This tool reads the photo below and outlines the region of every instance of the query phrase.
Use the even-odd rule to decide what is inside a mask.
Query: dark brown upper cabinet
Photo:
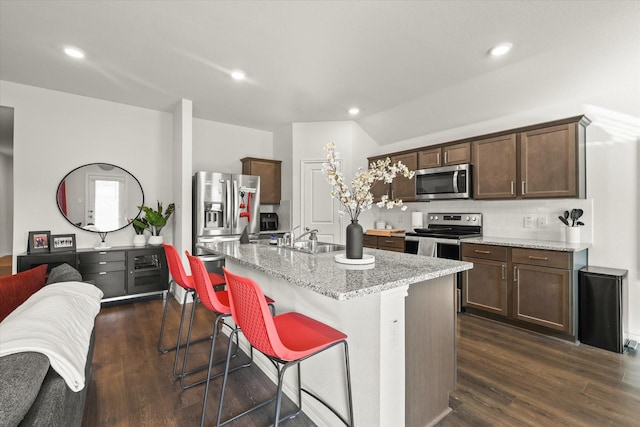
[[[418,152],[418,169],[424,169],[452,165],[471,163],[471,154],[470,143],[461,143],[459,144],[453,144],[440,147],[422,150]]]
[[[573,118],[524,129],[520,131],[479,140],[472,141],[472,156],[475,199],[546,198],[584,198],[586,194],[586,181],[585,144],[586,127],[590,122],[585,116]]]
[[[260,176],[260,204],[279,204],[281,199],[281,161],[277,160],[263,159],[248,157],[242,159],[242,173],[246,175],[255,175]]]
[[[586,169],[585,152],[586,128],[591,122],[586,116],[577,116],[558,120],[445,143],[386,155],[369,158],[369,162],[390,157],[393,163],[400,160],[412,170],[471,163],[473,178],[473,199],[573,198],[584,198],[586,194]],[[405,201],[415,201],[415,179],[409,180],[399,176],[392,184],[377,183],[371,188],[376,200],[387,193],[390,197],[398,197]]]
[[[507,199],[516,197],[516,183],[517,177],[516,168],[517,158],[516,154],[517,140],[516,133],[503,136],[474,141],[472,145],[473,169],[474,199]]]
[[[371,189],[375,201],[379,201],[382,195],[387,195],[391,199],[398,198],[405,202],[415,201],[415,177],[408,179],[401,175],[397,175],[391,184],[387,184],[381,181],[375,182]],[[388,156],[382,156],[372,157],[368,159],[369,165],[378,160],[383,160],[389,157],[392,165],[400,161],[410,169],[408,170],[415,171],[417,167],[418,152],[414,151],[412,152]]]
[[[533,198],[578,197],[579,178],[577,173],[579,166],[578,152],[579,146],[576,136],[576,126],[568,124],[519,133],[520,143],[520,193],[523,198]]]

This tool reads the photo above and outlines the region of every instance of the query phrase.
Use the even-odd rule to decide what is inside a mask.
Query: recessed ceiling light
[[[349,114],[353,116],[358,115],[360,113],[360,109],[356,107],[353,107],[348,110]]]
[[[85,57],[85,53],[79,49],[78,49],[74,47],[66,47],[65,46],[64,51],[67,55],[77,59],[82,59]]]
[[[495,56],[502,56],[509,52],[513,46],[512,43],[504,42],[506,43],[501,43],[494,46],[489,50],[490,55]]]
[[[240,81],[245,79],[246,78],[246,74],[242,71],[240,70],[236,70],[231,72],[231,76],[234,80],[238,80]]]

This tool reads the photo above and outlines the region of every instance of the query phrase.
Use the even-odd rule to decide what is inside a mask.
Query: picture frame
[[[29,231],[28,238],[28,242],[27,251],[29,254],[36,253],[46,253],[50,252],[50,240],[51,236],[50,231]]]
[[[65,234],[51,235],[50,237],[51,245],[50,252],[69,252],[76,251],[76,235],[72,233],[73,234]]]

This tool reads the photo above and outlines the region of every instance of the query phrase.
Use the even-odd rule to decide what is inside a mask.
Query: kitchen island
[[[333,256],[339,252],[318,253],[314,255],[266,244],[241,244],[237,242],[221,242],[200,245],[206,252],[224,256],[228,270],[255,280],[276,302],[276,312],[298,311],[337,328],[348,335],[351,369],[355,426],[432,426],[449,413],[449,393],[456,387],[456,356],[455,273],[473,268],[471,263],[384,251],[365,248],[364,253],[375,256],[375,264],[353,266],[336,263]],[[323,396],[343,414],[347,414],[344,364],[342,352],[336,348],[302,363],[303,385]],[[304,396],[303,410],[319,425],[337,425],[336,417],[314,400]],[[272,365],[263,358],[257,358],[257,364],[275,381],[275,372]],[[284,390],[294,400],[293,378],[289,378]]]

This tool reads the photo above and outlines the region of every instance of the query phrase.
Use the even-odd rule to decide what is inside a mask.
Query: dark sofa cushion
[[[47,264],[42,264],[32,269],[10,276],[0,278],[0,322],[25,301],[34,293],[41,289],[45,284]]]
[[[74,268],[68,264],[64,263],[55,267],[51,270],[47,279],[46,284],[49,285],[55,283],[71,281],[82,281],[82,277],[80,273]]]
[[[39,393],[50,366],[48,357],[40,353],[30,352],[23,352],[0,357],[0,420],[0,424],[10,426],[17,426],[27,414],[35,401]]]

